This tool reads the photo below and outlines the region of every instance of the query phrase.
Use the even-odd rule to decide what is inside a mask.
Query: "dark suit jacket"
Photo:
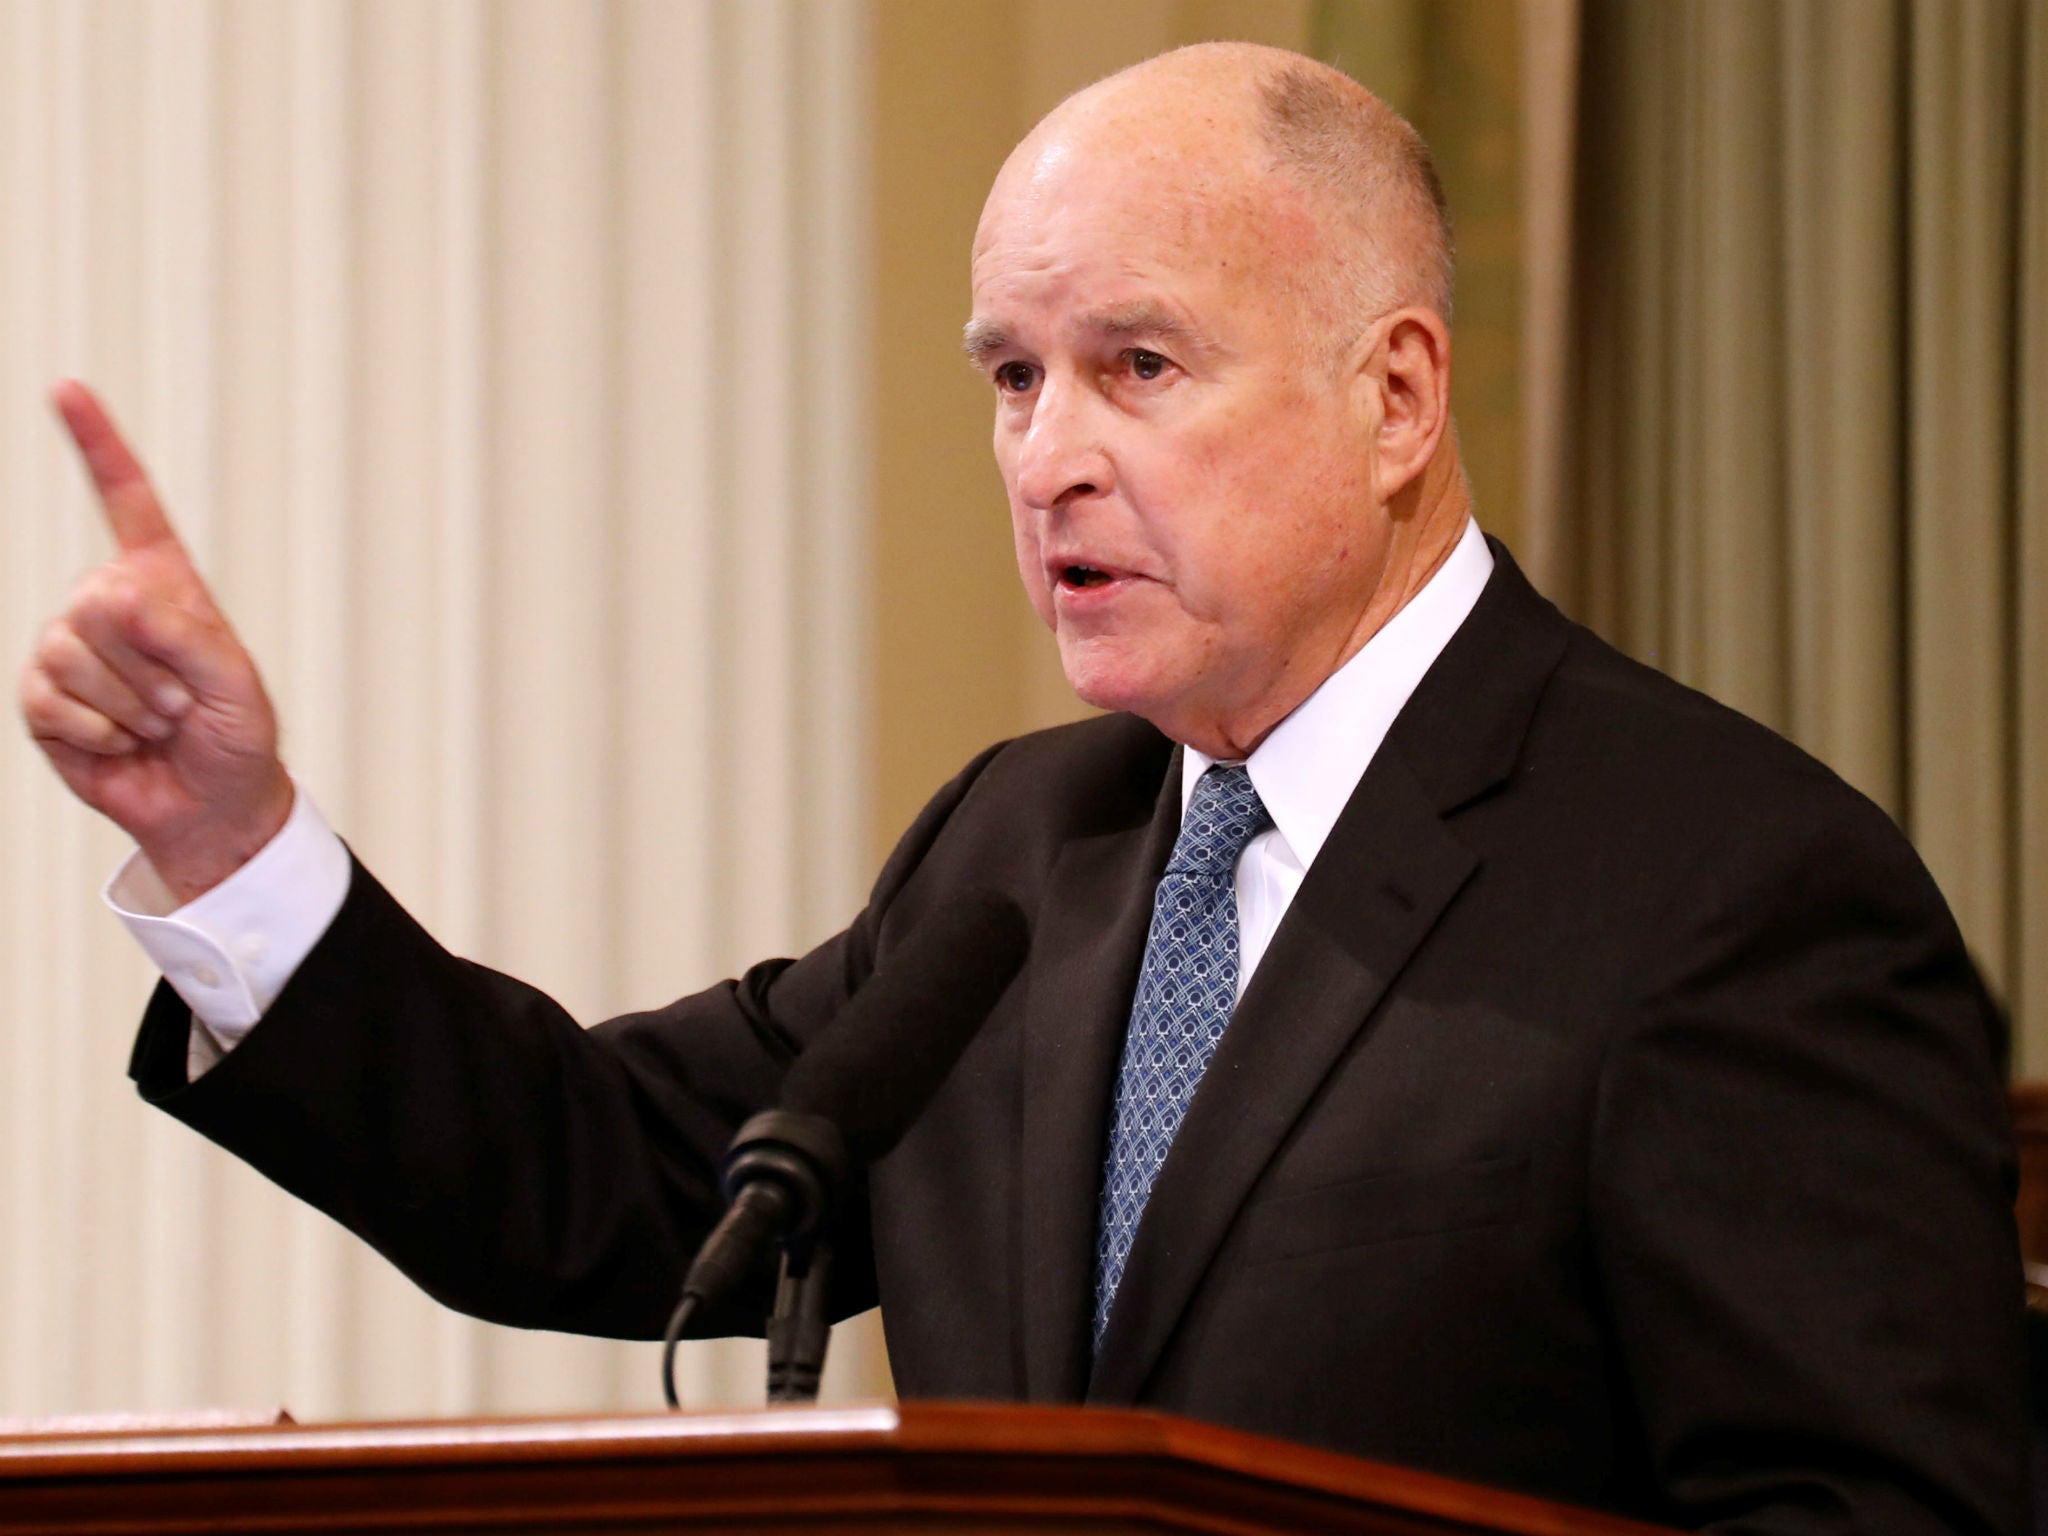
[[[341,915],[259,1028],[211,1074],[184,1084],[186,1009],[160,991],[134,1056],[144,1093],[355,1229],[453,1306],[518,1324],[644,1337],[658,1334],[713,1203],[713,1165],[737,1122],[774,1098],[783,1067],[928,911],[979,885],[1014,893],[1035,924],[1027,966],[846,1225],[839,1310],[883,1300],[892,1364],[905,1395],[1132,1402],[1666,1521],[1760,1531],[2020,1530],[2025,1522],[2020,1291],[1995,1016],[1928,874],[1884,815],[1782,739],[1615,653],[1555,614],[1502,553],[1482,600],[1404,709],[1310,873],[1241,1002],[1155,1186],[1098,1359],[1089,1350],[1090,1258],[1110,1087],[1157,878],[1178,824],[1177,752],[1142,721],[1111,717],[1006,743],[975,760],[911,827],[852,926],[807,956],[586,1033],[537,991],[446,954],[360,869]]]

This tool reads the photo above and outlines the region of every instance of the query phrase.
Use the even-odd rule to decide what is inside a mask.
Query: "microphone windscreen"
[[[1023,963],[1029,940],[1027,921],[1013,900],[992,892],[976,891],[930,912],[879,965],[837,1018],[800,1053],[783,1080],[782,1108],[824,1117],[838,1126],[856,1163],[870,1164],[890,1150],[936,1091]]]

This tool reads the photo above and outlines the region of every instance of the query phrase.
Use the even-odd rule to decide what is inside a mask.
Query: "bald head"
[[[1319,323],[1334,328],[1339,343],[1391,308],[1425,306],[1448,320],[1452,306],[1453,248],[1449,213],[1429,150],[1411,124],[1344,73],[1299,54],[1244,42],[1195,44],[1140,63],[1077,92],[1046,116],[1018,147],[997,182],[997,190],[1059,170],[1078,155],[1103,155],[1162,184],[1161,216],[1289,221],[1298,213],[1313,225],[1313,238],[1280,241],[1275,279],[1298,289]],[[1173,208],[1175,192],[1191,206]]]
[[[1448,205],[1429,149],[1414,128],[1380,99],[1341,72],[1315,61],[1299,58],[1287,61],[1258,82],[1259,134],[1282,171],[1316,194],[1333,225],[1355,239],[1357,297],[1371,313],[1409,302],[1429,307],[1448,320],[1452,305],[1454,250]]]
[[[1026,592],[1056,634],[1070,683],[1097,707],[1130,711],[1213,757],[1243,757],[1415,593],[1462,534],[1467,503],[1449,424],[1448,256],[1426,152],[1404,122],[1351,81],[1295,54],[1243,45],[1206,45],[1169,54],[1087,88],[1046,117],[1003,166],[976,232],[967,349],[995,395],[995,443]]]

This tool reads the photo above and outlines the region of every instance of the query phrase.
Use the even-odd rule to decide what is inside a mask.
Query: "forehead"
[[[1006,167],[988,201],[975,241],[972,268],[975,320],[1006,323],[1012,311],[1096,314],[1160,300],[1206,325],[1231,310],[1264,311],[1301,287],[1301,267],[1315,258],[1319,230],[1304,195],[1239,142],[1222,150],[1191,151],[1186,145],[1133,142],[1054,142]]]

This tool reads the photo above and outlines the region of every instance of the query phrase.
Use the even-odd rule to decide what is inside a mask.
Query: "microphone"
[[[835,1022],[797,1056],[783,1083],[783,1110],[825,1119],[838,1127],[856,1164],[868,1165],[887,1155],[929,1101],[1023,964],[1030,937],[1024,915],[1009,897],[978,890],[927,916],[857,993]]]
[[[855,994],[841,1014],[800,1053],[784,1078],[780,1106],[745,1121],[721,1164],[721,1184],[730,1206],[693,1261],[665,1337],[664,1390],[670,1406],[678,1406],[672,1375],[673,1350],[692,1312],[713,1306],[737,1286],[769,1243],[808,1243],[825,1227],[857,1168],[871,1164],[892,1149],[937,1090],[1023,963],[1029,939],[1027,922],[1013,900],[977,890],[928,915]]]

